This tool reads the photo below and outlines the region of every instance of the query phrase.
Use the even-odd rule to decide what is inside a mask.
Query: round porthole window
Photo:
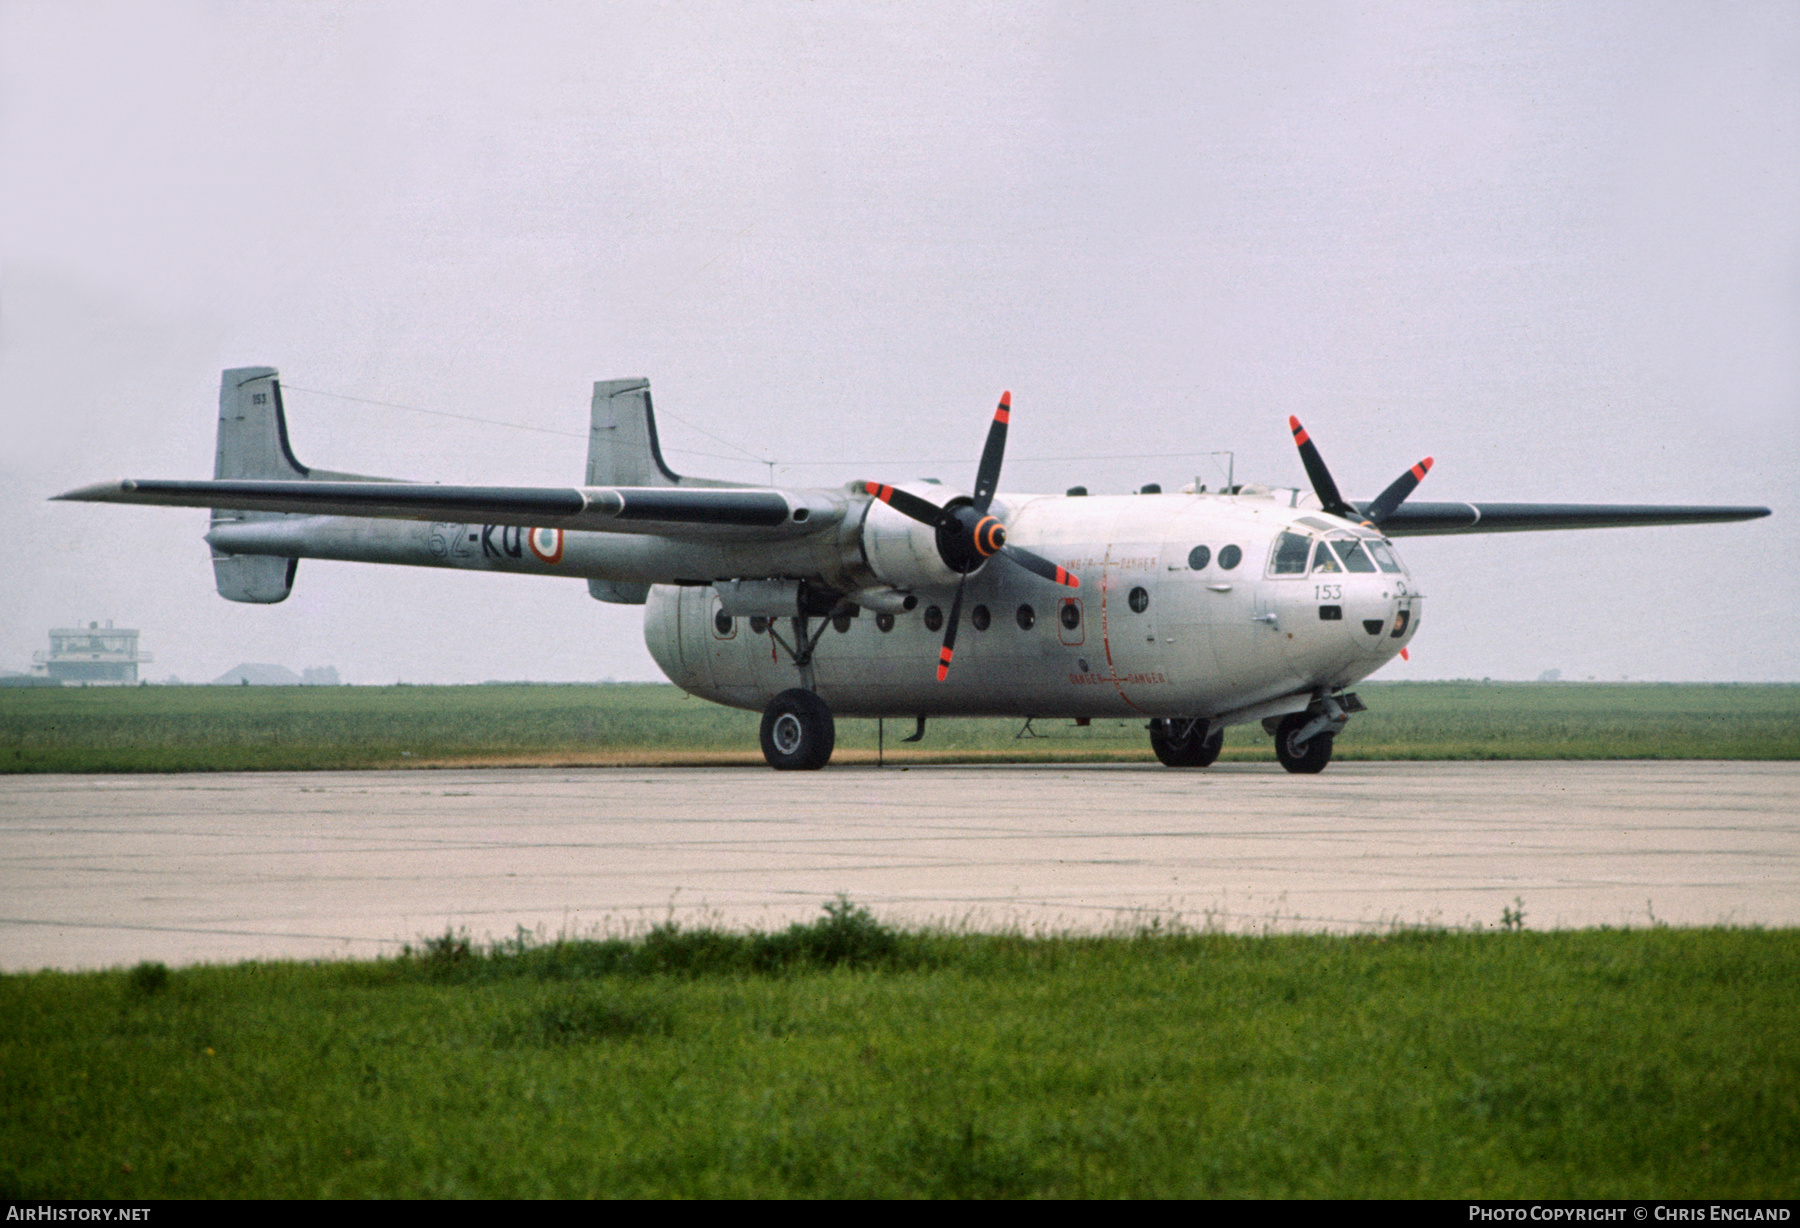
[[[883,611],[878,613],[875,620],[878,630],[883,633],[891,632],[895,624],[894,614]]]
[[[1236,545],[1227,545],[1218,552],[1218,564],[1222,570],[1232,570],[1239,564],[1242,558],[1242,550]]]
[[[977,631],[985,631],[989,628],[991,621],[991,615],[987,606],[978,604],[971,612],[971,623]]]
[[[1205,568],[1211,560],[1211,552],[1208,546],[1198,545],[1191,550],[1188,557],[1188,566],[1193,570],[1200,570]]]
[[[1128,596],[1128,602],[1132,611],[1140,614],[1146,611],[1149,603],[1149,595],[1146,589],[1140,586],[1132,589]]]
[[[944,618],[942,610],[933,604],[927,608],[924,615],[924,621],[926,628],[930,631],[936,632],[942,628]]]
[[[719,636],[731,636],[733,629],[733,617],[721,609],[715,611],[713,620],[716,632]]]
[[[1081,622],[1081,611],[1079,605],[1073,601],[1069,601],[1062,604],[1059,617],[1063,627],[1068,630],[1072,631],[1078,628]]]
[[[1016,620],[1019,627],[1023,630],[1030,630],[1035,624],[1035,610],[1028,604],[1023,604],[1018,607],[1016,614]]]

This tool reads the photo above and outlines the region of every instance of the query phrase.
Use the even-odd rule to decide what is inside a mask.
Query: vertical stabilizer
[[[718,485],[712,482],[679,476],[666,465],[660,452],[648,379],[638,378],[595,382],[593,393],[587,480],[589,486],[662,487],[681,485]],[[620,604],[644,604],[649,585],[590,578],[590,594],[597,600]]]
[[[295,458],[288,442],[277,371],[272,367],[228,369],[222,375],[214,477],[218,479],[299,480],[309,477],[309,470]],[[228,600],[269,605],[286,599],[291,590],[299,560],[272,556],[234,555],[214,549],[212,553],[217,591]],[[212,524],[281,518],[281,514],[213,509]]]
[[[591,486],[674,486],[682,483],[682,478],[667,467],[660,454],[648,379],[596,381],[593,392],[587,484]]]

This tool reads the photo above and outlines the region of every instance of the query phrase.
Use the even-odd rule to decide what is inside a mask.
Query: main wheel
[[[767,707],[762,718],[760,736],[763,753],[770,766],[778,770],[815,770],[824,766],[832,754],[835,743],[835,727],[833,718],[826,703],[812,692],[796,688],[781,692]]]
[[[1207,767],[1216,761],[1222,748],[1223,729],[1208,730],[1207,722],[1155,719],[1150,724],[1150,739],[1152,748],[1160,762],[1169,767]]]
[[[1288,715],[1280,722],[1275,737],[1275,746],[1278,759],[1284,768],[1291,773],[1313,774],[1322,771],[1332,757],[1334,735],[1327,733],[1316,733],[1304,742],[1295,743],[1294,736],[1314,718],[1309,714],[1303,712]]]

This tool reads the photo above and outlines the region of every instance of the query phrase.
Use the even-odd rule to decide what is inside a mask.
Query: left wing
[[[382,481],[252,480],[126,480],[89,486],[55,496],[58,500],[230,509],[251,511],[558,528],[708,540],[778,540],[816,534],[843,520],[848,500],[834,492],[754,488],[462,486]]]

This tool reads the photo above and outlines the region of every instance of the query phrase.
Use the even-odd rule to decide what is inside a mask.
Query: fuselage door
[[[1105,657],[1122,696],[1147,711],[1157,707],[1156,697],[1169,689],[1169,670],[1159,632],[1159,620],[1165,615],[1160,598],[1168,586],[1162,581],[1162,542],[1109,544],[1099,602]]]

